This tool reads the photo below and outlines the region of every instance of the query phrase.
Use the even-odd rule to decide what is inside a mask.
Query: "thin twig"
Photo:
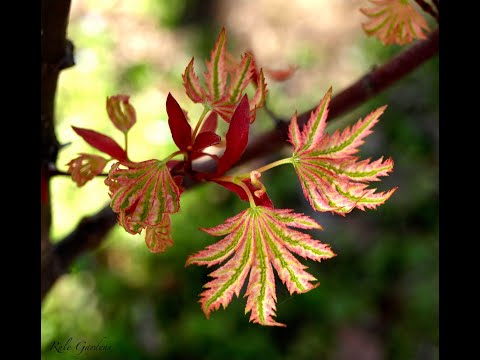
[[[50,177],[57,176],[71,176],[71,174],[67,172],[54,168],[49,170],[49,175]],[[108,175],[108,173],[100,173],[102,174],[97,174],[96,177],[107,177]]]

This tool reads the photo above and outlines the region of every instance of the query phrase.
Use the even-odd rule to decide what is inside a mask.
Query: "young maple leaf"
[[[396,187],[386,192],[375,193],[375,189],[368,189],[368,181],[379,181],[378,177],[388,175],[393,169],[393,161],[391,157],[383,162],[383,157],[375,161],[365,160],[360,161],[354,154],[358,152],[358,147],[364,143],[363,139],[369,135],[373,126],[377,123],[386,106],[380,107],[352,126],[341,131],[337,130],[331,137],[325,131],[328,108],[332,92],[331,87],[325,95],[317,109],[311,113],[309,120],[302,131],[299,130],[296,113],[292,118],[289,129],[289,140],[294,148],[292,163],[300,180],[304,195],[309,201],[313,208],[318,211],[329,211],[343,215],[356,208],[363,210],[367,208],[373,208],[384,203],[393,193]]]
[[[146,241],[150,249],[166,249],[165,243],[172,241],[165,232],[170,229],[170,221],[167,215],[178,212],[180,208],[179,198],[180,194],[180,188],[172,177],[166,163],[156,160],[150,160],[139,163],[129,162],[118,162],[113,164],[105,183],[109,188],[109,195],[111,199],[111,209],[118,214],[119,224],[128,232],[134,234],[140,233],[143,228],[147,228],[147,237]]]
[[[180,150],[188,152],[194,157],[202,153],[202,150],[210,146],[220,143],[221,139],[215,132],[210,130],[214,125],[216,128],[216,116],[207,118],[206,123],[194,139],[193,136],[191,127],[183,110],[173,96],[169,93],[167,97],[166,106],[168,117],[168,122],[172,137],[175,143]]]
[[[312,219],[302,214],[297,214],[288,209],[274,209],[262,206],[255,206],[247,209],[215,227],[202,230],[214,236],[225,236],[222,240],[191,256],[187,260],[186,265],[194,264],[212,266],[223,262],[229,258],[227,262],[209,275],[214,279],[203,286],[207,289],[200,295],[202,308],[208,319],[211,312],[218,309],[221,305],[226,308],[235,293],[238,297],[241,289],[248,275],[249,279],[245,295],[247,297],[246,312],[251,312],[250,321],[263,325],[276,326],[286,326],[274,320],[276,308],[276,294],[273,267],[278,276],[287,287],[290,293],[304,293],[320,285],[311,283],[317,279],[305,271],[306,267],[295,258],[292,253],[317,261],[336,256],[328,246],[308,235],[290,228],[321,229],[321,226]]]
[[[196,175],[197,180],[211,179],[222,175],[226,172],[239,160],[245,149],[248,143],[249,129],[250,125],[249,118],[249,103],[247,94],[245,94],[240,101],[233,114],[225,137],[225,150],[222,155],[216,159],[217,163],[217,169],[213,172],[208,173],[200,172]]]
[[[147,246],[152,253],[157,253],[166,251],[167,248],[173,245],[173,240],[171,234],[171,228],[170,215],[164,212],[162,220],[158,225],[154,226],[146,226],[146,230],[145,241]]]
[[[108,136],[93,130],[76,127],[72,125],[72,129],[80,136],[90,145],[100,151],[105,153],[115,159],[122,161],[128,161],[128,157],[126,151],[112,138]]]
[[[403,45],[411,42],[415,39],[427,39],[423,30],[430,31],[429,27],[423,16],[410,4],[408,0],[368,0],[376,6],[369,8],[363,8],[359,10],[371,19],[368,22],[361,25],[368,36],[376,36],[384,45],[395,44]]]
[[[225,121],[230,122],[234,110],[241,99],[248,84],[252,82],[255,72],[255,68],[253,56],[248,52],[243,55],[239,63],[232,61],[231,56],[226,49],[226,32],[223,27],[211,53],[210,60],[206,61],[207,70],[205,74],[206,89],[202,86],[194,70],[194,57],[188,64],[182,77],[186,93],[193,102],[198,103],[203,103],[221,116]],[[263,106],[267,91],[263,71],[259,70],[258,81],[261,85],[256,87],[257,89],[249,104],[251,115],[250,122],[255,121],[255,110]]]
[[[83,186],[87,182],[94,178],[97,175],[101,173],[107,164],[108,160],[102,157],[97,155],[81,153],[80,156],[70,161],[67,165],[69,166],[68,171],[71,175],[72,179],[77,185],[79,187]]]
[[[106,103],[106,107],[108,115],[113,124],[121,131],[126,134],[136,122],[136,114],[135,109],[129,102],[129,96],[121,94],[107,97]]]

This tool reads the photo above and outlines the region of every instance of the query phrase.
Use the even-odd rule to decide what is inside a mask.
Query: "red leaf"
[[[192,152],[196,152],[204,149],[210,146],[217,144],[221,142],[221,137],[213,132],[209,131],[205,132],[203,132],[199,134],[196,138],[192,147]]]
[[[273,204],[271,200],[266,192],[263,193],[261,197],[257,197],[254,193],[258,189],[251,184],[250,179],[243,181],[248,187],[251,191],[256,205],[259,206],[264,206],[270,208],[274,208]],[[249,200],[247,195],[243,188],[231,182],[227,182],[214,180],[213,181],[233,192],[237,194],[241,200],[248,202]]]
[[[213,112],[211,112],[209,116],[207,118],[202,125],[201,129],[200,129],[199,133],[206,132],[208,131],[215,132],[215,131],[217,127],[217,113]]]
[[[247,94],[245,94],[236,109],[232,117],[229,128],[226,134],[226,148],[224,153],[218,162],[217,174],[215,175],[219,176],[223,174],[228,170],[239,160],[247,145],[248,141],[248,134],[250,123],[250,108]]]
[[[95,148],[103,152],[120,161],[129,160],[126,153],[115,140],[110,137],[92,130],[72,126],[73,130],[80,136],[89,144]]]
[[[297,68],[297,67],[290,65],[289,65],[287,69],[276,69],[278,70],[265,69],[265,73],[272,79],[279,82],[284,81],[290,79],[295,72]]]
[[[178,103],[169,92],[166,103],[166,107],[168,115],[168,121],[173,140],[179,149],[183,151],[188,149],[186,148],[192,145],[192,130],[190,125],[187,120],[183,111]]]

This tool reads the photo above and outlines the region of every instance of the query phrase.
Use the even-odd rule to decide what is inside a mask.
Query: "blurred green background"
[[[236,196],[211,183],[183,194],[180,212],[171,218],[175,245],[163,254],[150,254],[142,236],[132,236],[116,226],[99,249],[76,260],[69,273],[58,280],[43,303],[41,324],[42,360],[71,359],[257,359],[438,359],[438,61],[436,57],[377,97],[332,123],[328,131],[351,123],[377,107],[388,103],[388,109],[362,149],[362,157],[391,156],[395,162],[395,171],[376,186],[382,191],[398,185],[398,190],[386,204],[373,211],[355,211],[344,217],[311,212],[292,167],[278,167],[262,176],[276,207],[296,209],[315,218],[326,230],[310,234],[331,246],[338,256],[322,263],[301,260],[322,285],[308,293],[291,297],[280,281],[277,285],[277,320],[287,324],[288,328],[269,328],[250,323],[244,314],[245,298],[235,298],[226,310],[220,309],[207,321],[197,301],[210,268],[184,265],[188,256],[216,240],[197,229],[216,225],[247,207]],[[105,109],[105,97],[119,93],[129,94],[137,112],[137,122],[130,134],[129,151],[134,161],[167,157],[175,148],[168,129],[165,101],[169,91],[195,119],[203,109],[186,98],[180,77],[191,57],[195,56],[197,74],[203,73],[204,63],[222,26],[227,29],[227,46],[238,58],[243,51],[252,49],[260,65],[279,70],[291,64],[299,66],[294,78],[278,84],[266,78],[269,86],[268,108],[284,118],[315,106],[330,85],[336,94],[367,71],[402,50],[398,46],[383,47],[378,40],[367,38],[359,25],[365,20],[357,9],[368,5],[366,1],[223,1],[177,0],[101,1],[73,1],[68,36],[76,45],[76,66],[61,73],[57,99],[57,133],[61,143],[73,142],[58,155],[60,169],[79,152],[95,152],[70,130],[73,125],[108,133],[122,143],[121,135],[108,120]],[[53,223],[52,236],[58,242],[71,231],[82,217],[94,213],[108,202],[107,190],[100,177],[79,188],[67,177],[56,177],[52,182]],[[109,351],[85,351],[78,356],[71,352],[61,353],[51,349],[54,340],[63,344],[71,337],[74,345],[80,341],[111,346]],[[260,110],[250,136],[272,127],[272,121]],[[284,156],[280,153],[261,161],[268,162]]]

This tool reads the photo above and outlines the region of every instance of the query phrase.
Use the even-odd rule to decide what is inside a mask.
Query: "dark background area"
[[[438,127],[439,107],[438,58],[434,58],[380,95],[329,125],[328,131],[348,125],[384,103],[389,107],[363,146],[361,157],[391,156],[395,162],[394,172],[375,186],[382,190],[398,186],[395,195],[377,210],[354,211],[345,217],[313,212],[302,195],[298,179],[291,167],[277,167],[262,177],[276,208],[291,208],[314,217],[325,229],[311,234],[331,246],[337,256],[321,263],[301,260],[322,285],[306,294],[290,296],[283,284],[277,283],[277,320],[287,324],[287,328],[269,328],[250,323],[244,314],[245,298],[234,298],[226,310],[219,309],[207,321],[197,301],[210,268],[183,265],[188,256],[216,240],[197,228],[217,225],[245,208],[246,204],[213,183],[196,188],[182,195],[182,211],[171,218],[175,245],[164,254],[150,254],[141,236],[130,236],[117,225],[99,249],[76,260],[69,274],[62,277],[47,296],[42,308],[42,358],[46,360],[71,359],[72,354],[50,350],[53,341],[64,343],[71,337],[74,345],[81,341],[94,345],[102,339],[112,350],[82,352],[83,359],[279,359],[438,359],[439,322],[438,243],[439,234],[438,195]],[[331,84],[339,92],[375,65],[382,63],[403,49],[396,46],[384,47],[375,39],[367,38],[359,25],[364,20],[358,11],[367,1],[303,2],[242,1],[231,2],[182,0],[176,2],[147,0],[139,2],[73,2],[68,36],[76,45],[77,65],[61,74],[57,102],[57,131],[60,142],[74,142],[59,155],[59,168],[82,151],[91,151],[71,132],[70,125],[88,127],[114,135],[104,108],[104,97],[120,92],[130,94],[140,119],[132,132],[131,147],[136,161],[163,157],[175,149],[166,124],[165,98],[169,90],[194,118],[202,109],[188,102],[181,85],[181,73],[194,55],[198,74],[222,26],[227,28],[229,50],[238,57],[248,48],[256,54],[261,65],[278,69],[292,63],[300,67],[295,76],[283,84],[268,81],[270,92],[267,104],[275,113],[286,118],[315,106]],[[53,182],[53,235],[57,240],[68,234],[80,219],[105,205],[109,198],[102,179],[96,179],[79,190],[68,177],[56,177]],[[274,126],[262,109],[251,132],[260,132]],[[283,157],[281,152],[261,161],[267,162]]]

